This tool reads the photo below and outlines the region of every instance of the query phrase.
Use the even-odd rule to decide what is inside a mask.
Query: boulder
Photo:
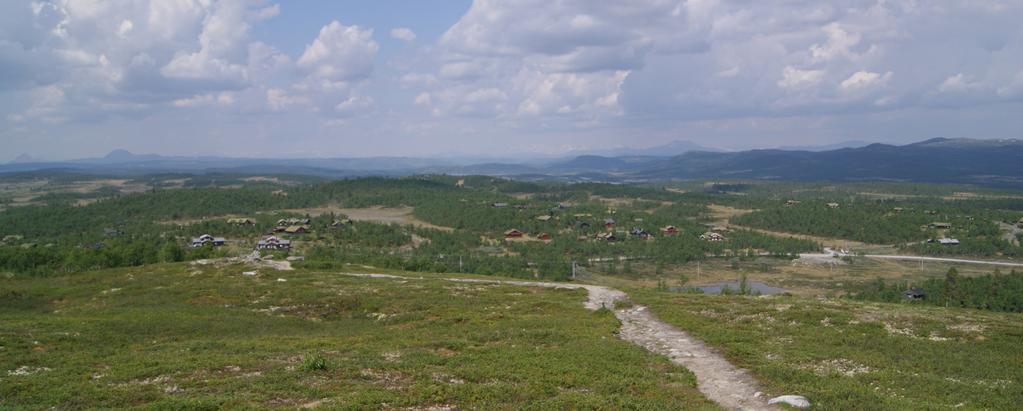
[[[769,405],[784,403],[800,409],[809,408],[811,404],[805,397],[797,395],[783,395],[770,399],[768,402]]]

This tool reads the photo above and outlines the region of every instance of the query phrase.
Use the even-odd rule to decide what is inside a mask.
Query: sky
[[[618,2],[583,0],[378,0],[368,1],[178,0],[0,0],[0,163],[22,154],[53,160],[101,156],[114,149],[170,155],[221,155],[241,157],[523,156],[620,147],[651,147],[679,139],[723,149],[826,144],[850,140],[900,144],[936,137],[1021,138],[1023,116],[1023,2],[1016,0],[837,0],[634,0]]]

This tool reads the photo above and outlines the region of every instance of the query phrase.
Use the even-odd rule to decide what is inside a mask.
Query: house
[[[711,229],[712,232],[719,233],[725,232],[729,231],[727,227],[725,226],[713,226]]]
[[[570,207],[570,204],[562,202],[559,202],[556,206],[556,208],[561,209],[565,209]]]
[[[929,224],[929,227],[935,229],[951,229],[952,227],[951,223],[943,222],[933,222]]]
[[[894,210],[893,211],[897,213],[902,213],[900,212],[904,211],[904,208],[900,207],[896,207],[892,209]]]
[[[123,233],[121,231],[114,229],[110,228],[106,228],[105,230],[104,228],[104,235],[110,237],[114,237],[121,236]]]
[[[519,204],[519,205],[512,206],[516,209],[522,210],[530,208],[530,206],[528,205]]]
[[[333,220],[331,224],[332,229],[333,228],[339,228],[345,225],[352,225],[353,223],[354,222],[350,219],[345,219],[337,220]]]
[[[289,234],[303,234],[308,232],[308,227],[303,225],[294,225],[286,227],[283,232]]]
[[[291,242],[288,240],[282,240],[275,236],[269,236],[259,241],[256,246],[256,249],[262,250],[267,249],[275,250],[280,249],[291,249]]]
[[[204,234],[197,238],[192,239],[191,244],[192,248],[197,248],[202,247],[208,244],[214,246],[220,246],[224,245],[226,241],[224,238],[214,237],[208,234]]]
[[[604,233],[600,233],[596,234],[595,239],[602,241],[613,242],[617,241],[618,239],[614,234],[613,232],[608,232]]]
[[[797,200],[787,200],[785,203],[786,206],[794,206],[800,204],[801,202]]]
[[[679,230],[675,226],[671,225],[661,228],[661,232],[663,236],[670,237],[679,234]]]
[[[552,241],[552,237],[549,233],[543,232],[536,235],[536,239],[543,241]]]
[[[828,202],[830,203],[826,203],[826,206],[831,209],[836,209],[840,207],[840,204],[835,202]]]
[[[502,202],[495,202],[491,204],[491,207],[496,208],[504,208],[508,206],[508,203]]]
[[[544,222],[551,220],[552,216],[550,215],[541,215],[534,218],[539,221],[546,221]]]
[[[510,229],[504,232],[505,239],[522,238],[524,235],[524,233],[516,229]]]
[[[937,211],[933,210],[924,210],[924,213],[928,215],[937,215],[938,213]]]
[[[904,291],[903,295],[906,299],[911,300],[920,300],[925,299],[926,295],[923,289],[916,287],[912,287],[905,291]]]
[[[574,224],[575,228],[583,230],[584,229],[589,229],[591,226],[589,222],[585,221],[576,221]]]
[[[228,224],[237,225],[255,225],[256,221],[252,219],[248,218],[230,218],[226,220]]]
[[[306,218],[289,218],[285,219],[279,219],[277,222],[277,226],[282,226],[286,227],[289,226],[302,225],[306,225],[310,224],[310,219]]]
[[[938,239],[938,243],[942,245],[947,245],[951,246],[954,245],[959,245],[960,243],[961,242],[957,239],[953,238],[940,238],[942,239]]]
[[[607,229],[612,229],[614,228],[616,223],[614,219],[608,218],[604,220],[604,227]]]
[[[714,232],[706,232],[700,236],[700,239],[705,241],[718,242],[724,241],[724,237],[720,233]]]
[[[1018,229],[1019,228],[1023,229],[1023,218],[1020,218],[1016,225]]]

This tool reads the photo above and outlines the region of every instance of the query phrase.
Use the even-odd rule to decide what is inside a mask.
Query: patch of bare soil
[[[451,232],[454,228],[435,225],[415,218],[412,214],[414,209],[410,207],[387,208],[381,207],[357,208],[343,208],[335,206],[298,209],[289,209],[284,211],[315,216],[328,213],[343,214],[354,221],[370,221],[395,224],[410,224],[418,227],[434,229]]]
[[[658,319],[643,305],[614,311],[614,315],[623,323],[618,337],[643,347],[652,352],[669,357],[671,361],[687,368],[696,375],[699,390],[709,399],[728,409],[743,410],[773,410],[778,409],[766,403],[768,397],[758,392],[756,382],[748,372],[731,364],[719,353],[684,332]],[[541,287],[565,289],[584,289],[588,291],[587,309],[594,310],[603,308],[614,309],[615,302],[626,299],[627,295],[622,291],[607,287],[591,285],[522,281],[505,281],[474,279],[448,278],[449,281],[469,283],[496,284],[530,287]],[[351,276],[411,280],[417,278],[380,274],[365,274],[347,273]]]

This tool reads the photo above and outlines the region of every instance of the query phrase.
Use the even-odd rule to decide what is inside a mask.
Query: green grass
[[[0,409],[89,409],[98,408],[205,409],[294,408],[311,404],[330,409],[444,407],[493,409],[717,409],[695,389],[695,377],[689,372],[614,336],[619,324],[610,312],[589,312],[582,307],[585,291],[453,283],[432,277],[414,281],[355,278],[328,273],[260,271],[259,277],[242,276],[245,266],[202,267],[174,264],[102,271],[47,279],[0,278]]]
[[[795,297],[749,297],[672,294],[643,290],[630,293],[637,303],[648,304],[661,319],[678,326],[720,350],[734,363],[752,371],[770,393],[805,395],[819,409],[953,409],[1018,409],[1023,389],[1023,318],[1018,314],[999,313],[898,304],[875,304],[841,300],[819,300]]]

